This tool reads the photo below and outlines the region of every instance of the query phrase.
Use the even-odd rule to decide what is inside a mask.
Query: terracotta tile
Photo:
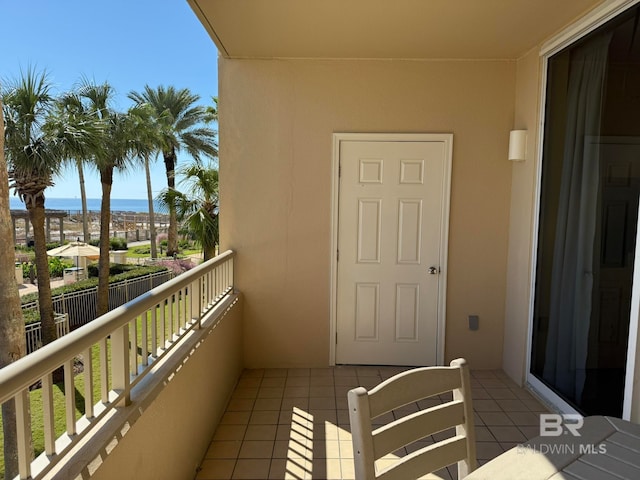
[[[493,459],[505,451],[502,448],[497,442],[476,442],[476,450],[478,459]]]
[[[511,389],[505,388],[491,388],[487,387],[486,389],[490,396],[494,399],[514,399],[516,398],[514,394]]]
[[[506,426],[513,425],[513,423],[509,417],[505,413],[499,412],[479,412],[478,414],[482,420],[485,425],[490,426]]]
[[[233,459],[237,458],[240,448],[242,441],[238,440],[232,441],[213,441],[210,445],[205,457],[206,458],[229,459]]]
[[[520,432],[517,427],[513,426],[490,426],[489,429],[498,442],[522,442],[526,440],[525,436]]]
[[[240,459],[271,459],[274,445],[274,441],[262,441],[264,440],[256,441],[251,440],[242,442],[238,457]]]
[[[309,400],[309,409],[313,410],[314,409],[322,410],[323,409],[331,409],[336,410],[336,402],[335,397],[311,397]]]
[[[284,398],[297,397],[309,397],[309,386],[296,386],[294,387],[285,387],[283,394]]]
[[[478,400],[473,400],[473,407],[474,411],[479,412],[498,412],[503,411],[499,405],[495,400],[491,399],[480,399]]]
[[[310,377],[297,377],[293,376],[295,377],[288,377],[286,380],[286,387],[307,387],[310,385],[311,381]]]
[[[283,377],[270,377],[266,378],[263,378],[260,386],[263,387],[284,387],[287,380],[287,378]]]
[[[271,462],[268,479],[281,480],[285,478],[287,460],[280,458],[274,458]]]
[[[266,369],[264,375],[265,378],[274,377],[287,377],[287,369]]]
[[[322,397],[335,397],[336,392],[333,386],[310,386],[309,391],[309,398]]]
[[[219,425],[215,433],[213,440],[218,441],[241,440],[243,439],[246,429],[247,425]]]
[[[325,409],[310,409],[309,413],[311,414],[313,423],[316,425],[323,425],[326,423],[337,424],[337,415],[336,410]]]
[[[248,425],[245,435],[244,440],[276,440],[277,427],[276,425]]]
[[[220,422],[221,425],[236,424],[247,424],[252,412],[248,411],[227,411],[223,416]]]
[[[253,411],[248,424],[273,425],[277,425],[280,412],[278,411],[264,410],[266,411]]]
[[[475,429],[476,441],[481,442],[491,442],[496,441],[495,437],[492,434],[488,427],[475,427]]]
[[[255,402],[253,410],[257,411],[266,410],[281,410],[282,400],[279,398],[257,398]]]
[[[223,459],[205,459],[202,463],[196,477],[196,480],[217,480],[221,479],[228,480],[231,476],[237,460]]]
[[[337,385],[349,387],[350,388],[354,388],[358,386],[357,376],[340,376],[336,375],[335,377],[334,375],[334,385],[339,386]]]
[[[523,433],[527,440],[534,438],[540,435],[540,430],[539,426],[533,427],[535,426],[519,426],[519,430]]]
[[[249,388],[236,388],[232,396],[232,399],[255,399],[257,396],[259,388],[255,387]]]
[[[339,440],[340,457],[343,459],[353,459],[353,446],[351,441]]]
[[[257,393],[256,398],[282,398],[284,390],[284,387],[261,387]]]
[[[236,388],[255,388],[260,387],[260,386],[262,382],[262,378],[260,377],[244,377],[246,378],[241,378],[238,382]]]
[[[507,384],[504,382],[496,378],[480,378],[482,379],[478,379],[480,384],[486,389],[491,388],[507,388]]]
[[[478,399],[489,399],[491,398],[488,392],[482,387],[476,387],[472,388],[472,398],[475,405],[475,400]]]
[[[539,427],[540,423],[539,419],[539,415],[531,412],[506,412],[509,417],[518,427],[523,426],[530,426]]]
[[[354,479],[355,477],[354,465],[352,459],[346,459],[343,457],[340,461],[341,474],[343,479]]]
[[[329,377],[333,378],[334,374],[335,368],[329,367],[327,368],[314,368],[310,369],[310,377]]]
[[[334,480],[342,479],[355,478],[355,475],[350,477],[346,476],[344,477],[342,476],[341,461],[338,459],[326,459],[324,463],[326,470],[326,478]]]
[[[528,407],[519,399],[499,399],[495,402],[506,412],[529,412]]]
[[[281,410],[292,410],[293,408],[308,409],[309,397],[288,397],[286,394],[282,401],[281,406]]]
[[[313,387],[318,386],[328,386],[333,387],[334,385],[334,380],[333,376],[319,376],[315,377],[311,376],[309,385]]]
[[[291,368],[293,369],[288,369],[288,376],[291,377],[309,377],[310,375],[310,369],[304,368]]]
[[[239,459],[233,471],[232,479],[249,479],[254,480],[267,478],[269,474],[271,459]]]
[[[495,372],[492,370],[471,370],[470,373],[471,377],[478,379],[495,379],[497,378]]]
[[[239,398],[232,398],[229,403],[227,407],[227,412],[232,411],[250,411],[253,409],[255,401],[253,398],[249,399]]]

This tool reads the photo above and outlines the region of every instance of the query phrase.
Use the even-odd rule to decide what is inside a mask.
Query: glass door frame
[[[548,80],[548,62],[551,57],[562,50],[630,8],[638,4],[640,0],[614,0],[598,7],[542,45],[540,53],[541,61],[540,79],[541,89],[539,97],[539,121],[537,161],[535,176],[535,195],[534,200],[530,278],[530,290],[527,341],[526,369],[525,382],[553,410],[561,413],[574,414],[579,413],[555,392],[531,373],[531,363],[536,277],[538,254],[538,238],[540,223],[542,171],[547,84]],[[637,355],[640,310],[640,242],[636,240],[629,332],[624,390],[623,419],[631,420],[634,396],[636,414],[640,418],[640,385],[634,393],[633,382],[637,366],[640,372],[639,359]],[[640,223],[639,221],[635,237],[640,240]]]

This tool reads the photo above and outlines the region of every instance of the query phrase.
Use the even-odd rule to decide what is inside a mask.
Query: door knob
[[[439,271],[438,267],[432,266],[428,268],[428,274],[432,275],[436,275]]]

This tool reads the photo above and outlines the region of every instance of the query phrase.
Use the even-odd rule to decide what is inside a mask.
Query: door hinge
[[[341,176],[341,163],[339,163],[338,174],[339,179]]]
[[[335,335],[335,343],[337,346],[338,340],[338,334],[336,330]]]
[[[337,250],[336,260],[338,263],[339,259],[339,250]]]

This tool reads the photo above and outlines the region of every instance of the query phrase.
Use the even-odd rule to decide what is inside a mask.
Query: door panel
[[[343,141],[340,145],[340,178],[338,235],[337,328],[336,364],[433,365],[437,360],[438,321],[441,280],[442,237],[446,206],[445,195],[448,191],[448,145],[443,141],[406,142],[392,141]],[[432,275],[429,267],[435,267]]]

